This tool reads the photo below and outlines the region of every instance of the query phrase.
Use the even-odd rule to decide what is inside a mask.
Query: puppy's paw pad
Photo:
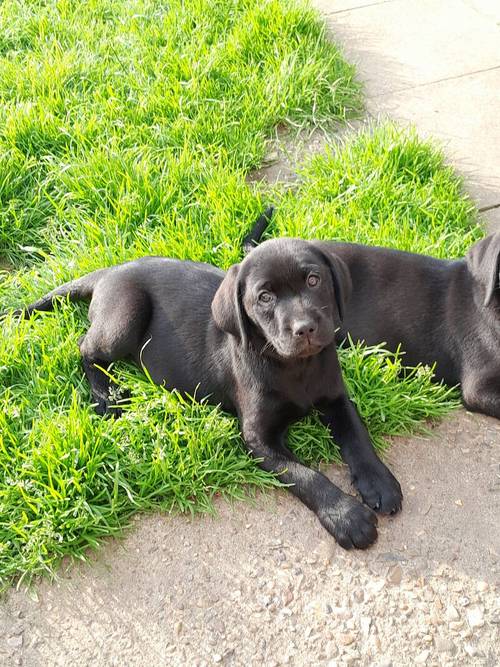
[[[367,548],[377,540],[377,517],[372,511],[355,500],[347,497],[330,508],[321,509],[318,513],[319,520],[322,524],[334,537],[341,547],[347,549],[356,548],[363,549]]]

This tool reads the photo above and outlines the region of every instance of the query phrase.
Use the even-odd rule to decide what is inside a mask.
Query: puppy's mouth
[[[317,354],[326,346],[315,344],[309,344],[305,349],[295,355],[296,358],[306,358]]]
[[[314,356],[320,353],[331,341],[319,341],[306,337],[306,340],[302,341],[300,345],[275,345],[274,347],[280,356],[287,359],[302,359]]]

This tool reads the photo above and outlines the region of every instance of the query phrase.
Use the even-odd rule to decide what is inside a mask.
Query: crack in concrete
[[[478,210],[480,213],[485,212],[499,208],[500,208],[500,203],[495,204],[491,205],[490,205],[479,208],[478,209]]]
[[[370,2],[359,6],[336,10],[329,11],[325,11],[323,15],[330,16],[335,15],[343,13],[350,12],[366,8],[383,4],[388,4],[393,2],[397,2],[399,0],[377,0],[379,1]]]
[[[459,79],[478,74],[494,71],[500,69],[500,64],[489,68],[477,70],[439,79],[432,81],[416,84],[391,91],[385,91],[375,94],[367,95],[367,98],[373,99],[409,91],[418,88],[429,86],[440,83]]]

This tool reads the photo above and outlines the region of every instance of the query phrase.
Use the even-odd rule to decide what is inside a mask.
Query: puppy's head
[[[296,239],[275,239],[266,242],[256,248],[238,265],[231,267],[216,293],[212,305],[212,314],[218,327],[239,338],[245,346],[253,336],[265,341],[265,348],[285,359],[302,358],[316,354],[333,342],[336,328],[342,319],[344,306],[351,290],[351,283],[347,267],[337,256],[324,254],[315,243]]]
[[[484,306],[488,306],[492,302],[493,298],[499,296],[498,288],[500,287],[500,231],[474,244],[467,254],[466,258],[469,269],[474,278],[481,284],[484,290]]]

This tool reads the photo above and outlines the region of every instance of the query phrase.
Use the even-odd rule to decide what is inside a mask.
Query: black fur
[[[500,300],[499,279],[500,233],[496,233],[474,244],[462,260],[446,260],[385,248],[338,242],[315,242],[325,255],[341,258],[350,271],[352,290],[337,337],[339,343],[349,334],[354,341],[363,341],[370,345],[384,342],[393,352],[401,345],[406,365],[426,364],[430,366],[436,364],[436,377],[451,385],[461,384],[463,403],[468,408],[500,419]],[[265,230],[261,225],[254,228],[246,237],[254,248]]]

